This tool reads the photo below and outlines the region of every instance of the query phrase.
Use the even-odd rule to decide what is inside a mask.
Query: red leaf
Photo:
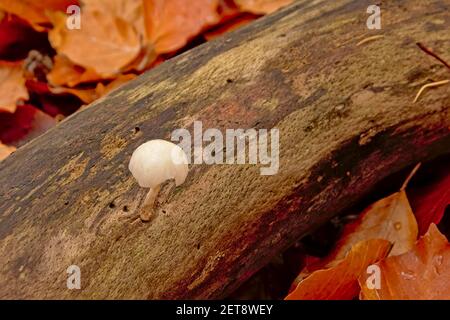
[[[445,212],[446,207],[450,204],[450,167],[445,162],[443,165],[433,169],[433,177],[429,178],[430,183],[422,187],[409,191],[411,204],[417,220],[419,228],[419,234],[422,235],[427,231],[431,223],[439,224]]]
[[[0,112],[0,141],[4,143],[9,144],[18,140],[19,140],[29,133],[32,128],[32,123],[34,119],[37,109],[30,105],[21,105],[23,106],[18,106],[14,114],[4,112]]]

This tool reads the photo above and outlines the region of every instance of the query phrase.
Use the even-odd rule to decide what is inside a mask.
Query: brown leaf
[[[95,71],[78,66],[71,62],[66,56],[58,54],[54,58],[54,62],[52,70],[47,74],[47,81],[54,86],[64,86],[73,87],[79,84],[90,82],[94,82],[102,80],[102,77],[98,75]]]
[[[219,0],[199,0],[195,1],[177,0],[144,0],[145,14],[146,33],[150,42],[154,44],[155,50],[158,54],[168,53],[173,52],[185,46],[190,39],[196,36],[206,28],[219,22],[220,18],[218,11]]]
[[[27,90],[25,86],[25,77],[24,79],[21,63],[13,63],[2,61],[0,61],[0,111],[4,111],[12,113],[16,111],[16,105],[17,101],[22,100],[28,100],[29,96]]]
[[[450,299],[450,245],[445,237],[439,231],[435,224],[431,224],[428,231],[416,244],[412,250],[402,255],[389,257],[385,260],[378,263],[381,271],[381,285],[380,289],[369,289],[366,284],[366,276],[360,277],[361,293],[361,298],[367,300],[407,300],[411,299],[422,300]]]
[[[256,14],[268,14],[273,12],[283,7],[288,5],[294,1],[292,0],[235,0],[235,1],[239,8],[243,11],[250,12]]]
[[[121,18],[116,16],[109,11],[101,11],[87,6],[82,9],[82,24],[81,29],[70,30],[66,28],[66,18],[64,14],[58,13],[51,14],[51,18],[55,27],[49,32],[49,39],[53,47],[57,50],[59,54],[63,54],[69,58],[72,62],[83,67],[94,71],[101,76],[106,78],[118,74],[122,69],[136,58],[140,52],[141,48],[141,44],[139,35],[133,26]]]
[[[322,270],[315,271],[305,279],[300,282],[294,290],[286,298],[286,300],[313,300],[318,299],[323,300],[352,299],[358,295],[359,290],[358,279],[363,272],[365,272],[368,266],[384,258],[389,252],[391,245],[389,241],[381,239],[372,239],[370,240],[362,241],[353,246],[350,251],[343,260],[339,261],[335,266]]]

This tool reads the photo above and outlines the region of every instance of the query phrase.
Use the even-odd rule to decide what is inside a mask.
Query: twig
[[[414,103],[416,103],[418,99],[422,93],[426,88],[435,87],[447,84],[448,83],[450,83],[450,80],[442,80],[437,82],[429,83],[421,87],[421,88],[417,94],[413,102]]]
[[[429,48],[422,44],[423,43],[417,42],[419,43],[416,43],[419,48],[427,54],[433,57],[439,61],[443,64],[448,68],[450,69],[450,64],[445,61],[445,60],[440,57]]]
[[[418,163],[413,169],[404,182],[400,190],[401,191],[405,191],[410,181],[420,167],[421,165],[421,163]]]
[[[356,46],[359,46],[368,42],[376,40],[380,38],[382,38],[385,36],[383,35],[376,35],[369,37],[362,40],[357,43]]]

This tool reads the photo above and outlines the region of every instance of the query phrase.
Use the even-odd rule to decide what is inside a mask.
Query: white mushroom
[[[149,221],[154,212],[154,204],[160,189],[160,185],[164,182],[171,179],[175,179],[176,186],[181,185],[186,179],[188,172],[188,160],[186,155],[182,148],[170,142],[163,140],[151,140],[139,146],[133,153],[129,165],[129,169],[136,180],[141,187],[150,189],[144,201],[141,213],[141,219],[144,221]]]

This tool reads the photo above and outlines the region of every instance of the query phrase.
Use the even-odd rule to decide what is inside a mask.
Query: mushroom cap
[[[129,169],[140,186],[146,188],[153,188],[170,179],[174,179],[177,186],[184,182],[188,173],[188,160],[186,155],[182,148],[170,142],[163,140],[151,140],[139,146],[133,153],[129,165]]]

